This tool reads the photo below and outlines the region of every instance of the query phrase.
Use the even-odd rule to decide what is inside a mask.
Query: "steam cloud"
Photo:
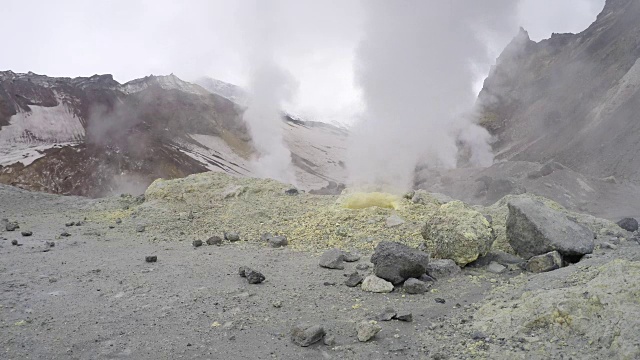
[[[257,176],[275,179],[284,182],[295,183],[295,176],[291,162],[291,153],[284,143],[282,124],[282,109],[285,103],[290,100],[296,87],[296,83],[293,77],[278,64],[275,57],[276,49],[269,35],[274,27],[270,15],[273,9],[261,1],[256,1],[254,8],[256,12],[253,18],[255,33],[249,35],[251,49],[249,57],[250,69],[250,77],[248,89],[249,95],[249,103],[243,117],[248,126],[254,146],[258,153],[256,157],[252,162],[252,166]]]
[[[366,109],[362,121],[354,127],[348,156],[349,182],[358,185],[371,185],[399,190],[410,189],[416,164],[425,164],[431,167],[453,168],[457,166],[458,146],[461,142],[471,150],[470,163],[477,166],[489,166],[493,160],[489,144],[490,136],[487,131],[474,123],[473,108],[476,95],[474,91],[477,65],[490,63],[489,50],[485,44],[487,39],[504,33],[515,34],[517,27],[514,21],[517,2],[509,0],[465,1],[412,0],[399,1],[371,0],[365,2],[364,36],[357,50],[356,63],[356,79],[361,88]]]

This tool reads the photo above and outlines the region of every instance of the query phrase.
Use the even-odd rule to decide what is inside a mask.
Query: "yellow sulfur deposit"
[[[346,208],[353,209],[362,209],[372,207],[377,207],[397,210],[400,205],[400,198],[392,194],[379,192],[356,192],[344,196],[341,200],[341,205]]]

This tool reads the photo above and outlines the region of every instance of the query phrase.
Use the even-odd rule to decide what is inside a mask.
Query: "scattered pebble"
[[[247,280],[249,284],[257,284],[261,283],[265,280],[265,276],[261,273],[257,271],[251,269],[245,266],[241,266],[238,272],[241,277],[245,277]]]
[[[15,246],[19,245],[18,241],[14,239],[14,240],[11,241],[11,244]]]
[[[382,330],[382,326],[378,325],[376,321],[368,321],[364,320],[364,321],[359,322],[356,326],[358,340],[361,342],[366,342],[373,338],[376,334]]]
[[[402,313],[398,313],[394,318],[394,319],[405,322],[412,322],[413,318],[412,317],[412,313],[406,312]]]
[[[223,241],[223,240],[221,237],[217,236],[212,236],[206,240],[207,245],[215,245],[219,246],[222,245]]]
[[[202,246],[203,244],[202,240],[194,240],[192,243],[193,247],[197,247],[195,248]]]
[[[356,269],[359,270],[364,271],[369,269],[370,267],[370,265],[366,263],[362,263],[357,265],[356,264]]]
[[[293,343],[302,347],[306,347],[311,345],[321,340],[324,336],[325,332],[322,326],[318,325],[312,325],[300,324],[293,327],[291,333],[291,339]]]
[[[288,245],[288,241],[286,237],[287,236],[273,236],[268,239],[268,242],[270,246],[274,248],[283,247]]]
[[[59,235],[62,237],[70,237],[71,235],[71,234],[65,231],[66,232],[63,232]]]
[[[27,237],[31,236],[33,235],[32,231],[22,231],[21,234],[22,236]]]
[[[272,303],[272,304],[274,308],[281,308],[282,306],[282,301],[278,300],[277,300]]]
[[[292,196],[297,195],[299,194],[299,190],[295,188],[291,188],[286,190],[285,189],[285,194],[288,195]]]
[[[345,281],[345,285],[349,287],[355,287],[360,284],[364,280],[363,276],[358,273],[359,272],[353,272],[355,273],[351,273]]]
[[[325,251],[320,258],[319,262],[319,266],[324,268],[333,269],[337,269],[341,270],[345,268],[344,267],[343,261],[345,257],[345,253],[339,249],[336,248]]]
[[[66,228],[67,227],[70,227],[75,225],[75,222],[71,221],[73,222],[69,222],[65,223]]]
[[[435,302],[442,304],[444,304],[446,302],[445,299],[439,298],[435,298]]]
[[[53,241],[45,241],[45,246],[51,248],[55,246],[55,242]]]
[[[144,225],[138,225],[136,228],[136,232],[143,233],[141,232],[145,232],[146,228]]]
[[[231,242],[236,242],[240,240],[240,237],[238,233],[234,232],[228,232],[230,233],[225,232],[224,235],[225,239]]]
[[[404,282],[403,287],[406,293],[411,294],[424,294],[427,290],[429,286],[424,282],[414,278],[410,278]]]
[[[149,263],[156,262],[157,262],[157,256],[146,256],[145,259],[145,261]]]
[[[394,309],[390,307],[386,307],[383,312],[378,315],[377,317],[378,321],[389,321],[395,318],[397,314],[397,313]]]
[[[122,223],[122,219],[118,218],[115,220],[116,225],[117,224],[121,224]]]

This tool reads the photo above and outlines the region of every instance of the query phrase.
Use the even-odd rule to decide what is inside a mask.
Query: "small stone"
[[[266,242],[272,237],[274,236],[270,233],[263,233],[261,236],[260,240],[263,242]]]
[[[424,282],[414,278],[410,278],[404,282],[403,287],[406,293],[411,294],[424,294],[427,290],[429,286]]]
[[[324,337],[325,333],[323,327],[319,325],[315,325],[311,326],[304,324],[300,324],[293,327],[291,333],[291,339],[293,343],[302,347],[306,347],[311,345],[319,341]]]
[[[345,257],[344,251],[338,249],[334,249],[326,250],[320,258],[319,262],[319,266],[324,268],[335,269],[340,269],[340,270],[344,269],[343,261]]]
[[[361,259],[361,255],[359,253],[355,252],[344,252],[344,261],[347,262],[356,262],[360,260]]]
[[[206,240],[207,245],[215,245],[219,246],[222,245],[223,241],[223,240],[221,237],[217,236],[212,236]]]
[[[231,242],[236,242],[240,240],[240,237],[238,233],[234,232],[228,232],[230,233],[225,232],[224,235],[225,239]]]
[[[479,331],[476,331],[472,333],[472,339],[475,340],[483,340],[487,338],[487,337],[484,333]]]
[[[6,231],[7,231],[11,232],[17,230],[15,229],[19,229],[19,226],[17,222],[7,222],[5,226]]]
[[[22,236],[27,237],[31,236],[33,235],[32,231],[22,231],[21,234]]]
[[[115,227],[115,225],[109,225],[108,228],[110,229],[114,229]]]
[[[241,277],[246,277],[246,273],[251,270],[250,268],[245,266],[240,266],[238,272]]]
[[[489,272],[497,274],[503,273],[506,269],[506,267],[505,266],[494,261],[493,261],[488,265],[487,269]]]
[[[624,218],[616,223],[619,227],[627,231],[632,232],[637,231],[639,227],[639,225],[637,220],[633,218]]]
[[[366,342],[373,338],[376,334],[382,330],[381,326],[375,321],[366,321],[366,320],[357,324],[356,328],[358,340],[361,342]]]
[[[117,224],[121,224],[122,223],[122,219],[118,218],[115,220],[116,225]]]
[[[55,246],[55,242],[53,241],[45,241],[45,246],[51,248]]]
[[[383,312],[378,315],[377,317],[378,321],[389,321],[393,319],[397,314],[397,313],[394,309],[390,307],[386,307]]]
[[[360,284],[364,280],[362,275],[356,272],[355,272],[351,274],[350,274],[348,278],[345,281],[345,285],[349,287],[355,287]]]
[[[435,302],[442,304],[444,304],[446,302],[445,299],[439,298],[435,298]]]
[[[268,239],[268,242],[271,247],[276,248],[283,247],[288,245],[288,241],[286,237],[287,236],[273,236]]]
[[[258,284],[262,283],[265,279],[265,276],[261,273],[257,271],[253,270],[250,270],[246,272],[245,271],[245,275],[249,284]]]
[[[19,245],[18,241],[14,239],[14,240],[11,241],[11,244],[15,246]]]
[[[193,240],[192,245],[197,248],[198,247],[202,246],[203,244],[202,240]]]
[[[546,272],[558,269],[562,266],[562,257],[558,251],[554,251],[541,255],[535,256],[529,259],[525,267],[526,271],[537,273]]]
[[[66,232],[63,232],[59,235],[62,237],[70,237],[71,235],[71,234],[65,231]]]
[[[147,229],[146,228],[144,225],[138,225],[136,228],[136,232],[142,233],[143,232]]]
[[[412,317],[412,313],[408,312],[404,312],[402,313],[398,313],[394,318],[394,319],[405,322],[412,322],[413,318]]]
[[[326,281],[322,284],[325,286],[334,286],[337,284],[334,282]]]
[[[75,225],[75,222],[71,221],[72,222],[66,222],[65,225],[66,227],[70,227]]]
[[[329,346],[333,346],[336,344],[335,337],[333,336],[325,336],[323,341],[324,345]]]
[[[272,304],[274,308],[281,308],[282,306],[282,301],[278,300],[277,300],[272,303]]]
[[[299,194],[299,190],[295,188],[292,188],[285,190],[285,194],[290,196],[294,196]]]
[[[149,263],[156,262],[157,262],[157,256],[146,256],[145,259],[145,261]]]
[[[451,277],[461,272],[460,267],[453,260],[449,259],[440,259],[436,260],[431,260],[427,266],[426,269],[427,274],[436,279],[441,279]]]
[[[75,221],[75,226],[83,226],[85,223],[85,221],[77,221],[76,223]]]
[[[619,247],[617,245],[607,242],[603,242],[601,245],[601,247],[607,249],[615,250]]]
[[[366,263],[363,263],[356,265],[356,269],[362,271],[368,270],[370,267],[370,265]]]
[[[389,282],[374,275],[369,275],[364,279],[360,288],[364,291],[376,293],[387,293],[392,292],[394,288],[393,284]]]

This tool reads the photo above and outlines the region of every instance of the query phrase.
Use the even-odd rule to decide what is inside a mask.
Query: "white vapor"
[[[251,164],[256,175],[260,177],[270,178],[289,183],[295,183],[295,174],[292,167],[290,150],[285,145],[283,135],[282,121],[283,117],[282,110],[286,102],[290,101],[297,85],[294,79],[277,61],[276,57],[277,49],[273,33],[276,27],[273,14],[274,9],[273,4],[269,5],[262,1],[256,0],[253,7],[253,16],[247,16],[252,22],[251,31],[247,35],[249,74],[248,92],[249,94],[248,107],[243,114],[243,118],[247,124],[251,135],[252,141],[257,153]]]
[[[350,184],[381,186],[397,190],[411,188],[415,166],[422,163],[433,167],[454,168],[457,164],[459,141],[472,151],[470,161],[476,166],[489,166],[493,159],[488,143],[490,137],[487,131],[475,124],[472,112],[476,94],[474,90],[477,65],[490,63],[490,50],[485,40],[506,33],[510,36],[518,31],[515,20],[517,1],[508,0],[466,1],[413,0],[399,1],[370,0],[365,2],[364,36],[357,51],[356,62],[356,80],[361,89],[366,107],[362,120],[354,127],[347,165]]]

